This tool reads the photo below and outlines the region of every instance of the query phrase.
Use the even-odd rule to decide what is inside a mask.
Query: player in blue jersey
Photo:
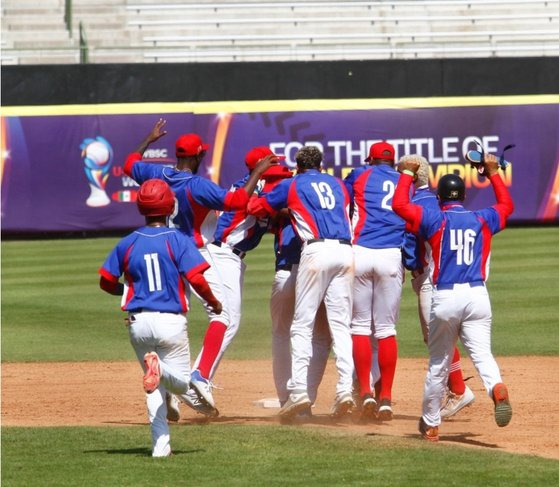
[[[422,237],[431,248],[431,279],[434,286],[430,316],[428,345],[430,359],[425,385],[422,412],[419,424],[420,433],[426,440],[439,441],[440,410],[456,341],[458,336],[466,349],[488,393],[494,402],[496,423],[500,428],[505,426],[511,421],[512,413],[507,387],[502,381],[499,368],[491,351],[491,306],[485,283],[488,276],[491,236],[505,228],[507,219],[513,211],[513,201],[503,181],[498,173],[499,163],[495,156],[486,153],[483,163],[483,174],[489,178],[496,196],[497,203],[491,207],[475,211],[468,211],[462,205],[465,195],[465,185],[463,180],[455,174],[447,174],[438,181],[437,192],[441,207],[437,209],[426,208],[409,202],[409,190],[419,166],[416,161],[408,161],[399,166],[401,175],[393,200],[394,211],[406,220],[406,229]]]
[[[405,221],[393,212],[391,205],[392,199],[399,175],[394,166],[395,151],[393,146],[385,141],[372,144],[366,161],[370,164],[353,170],[344,181],[351,198],[353,209],[353,245],[355,261],[355,279],[353,291],[353,310],[351,327],[355,368],[360,387],[362,418],[366,419],[378,415],[379,420],[391,420],[393,416],[392,403],[392,391],[397,359],[396,323],[398,319],[404,273],[401,250],[404,240]],[[371,333],[378,348],[377,352],[380,378],[374,377],[377,392],[375,400],[371,386],[372,353],[371,348]]]
[[[189,389],[190,377],[190,357],[186,315],[188,304],[185,295],[186,282],[201,295],[217,315],[221,312],[221,304],[212,293],[203,274],[210,267],[191,240],[178,230],[167,227],[167,219],[175,209],[175,196],[165,181],[154,179],[143,183],[138,193],[137,202],[140,213],[146,217],[146,224],[120,241],[109,255],[100,269],[100,287],[109,294],[122,295],[121,309],[128,312],[130,341],[144,370],[144,387],[152,436],[152,456],[158,457],[171,455],[169,428],[166,420],[167,410],[165,398],[166,389],[183,398]],[[119,282],[120,275],[124,275],[124,284]]]
[[[213,242],[207,246],[211,254],[213,263],[219,270],[227,300],[230,319],[221,347],[207,378],[212,379],[215,374],[220,361],[239,329],[241,318],[242,292],[246,267],[243,259],[249,251],[254,249],[260,242],[263,236],[268,231],[269,217],[258,218],[248,213],[246,207],[233,211],[224,211],[219,214]],[[245,186],[258,164],[267,157],[273,156],[279,160],[284,157],[276,156],[267,146],[259,146],[251,149],[245,156],[245,162],[248,172],[245,176],[233,184],[231,190],[234,191]],[[286,166],[273,165],[262,176],[253,194],[252,198],[259,196],[264,189],[264,185],[292,174]],[[195,361],[195,369],[202,359],[202,352]]]
[[[430,313],[433,287],[431,281],[429,271],[429,249],[422,238],[407,232],[403,252],[403,259],[404,265],[412,274],[411,285],[418,298],[418,312],[424,343],[428,344],[428,325]],[[441,419],[450,417],[456,414],[462,409],[472,404],[475,400],[475,396],[469,387],[465,384],[462,372],[458,347],[455,346],[449,372],[448,391],[441,412]],[[405,155],[399,161],[399,165],[409,161],[418,161],[419,167],[414,182],[415,192],[410,202],[435,211],[440,206],[437,197],[429,188],[429,163],[425,158],[419,155]]]
[[[244,210],[262,174],[273,164],[277,163],[275,156],[264,157],[254,169],[243,187],[228,191],[208,180],[196,174],[209,146],[196,134],[181,135],[175,142],[177,161],[175,167],[141,162],[142,155],[149,145],[158,140],[166,134],[164,128],[166,121],[160,118],[151,131],[139,145],[135,152],[129,154],[124,167],[124,172],[140,184],[145,180],[153,178],[161,179],[168,183],[176,196],[178,207],[171,220],[172,224],[194,239],[202,254],[211,266],[206,274],[206,278],[213,292],[223,304],[223,312],[217,316],[210,307],[204,306],[210,322],[204,339],[201,355],[191,377],[192,385],[196,392],[211,408],[215,408],[209,377],[220,352],[226,331],[231,322],[226,294],[218,267],[214,264],[211,250],[207,244],[213,240],[217,219],[215,210],[226,211]],[[194,399],[195,395],[191,392],[190,396]],[[216,411],[210,411],[214,416]]]
[[[281,181],[270,193],[257,200],[262,204],[256,211],[272,214],[284,208],[288,208],[292,224],[302,244],[300,261],[296,281],[295,311],[290,333],[292,352],[292,371],[288,386],[291,395],[280,411],[280,418],[289,419],[312,404],[308,394],[308,370],[312,349],[313,326],[319,306],[324,301],[333,342],[339,378],[336,388],[336,397],[331,416],[341,417],[353,408],[352,387],[353,364],[350,328],[352,300],[353,260],[349,214],[349,197],[342,181],[320,171],[323,153],[315,147],[303,146],[296,155],[298,173],[294,178]]]

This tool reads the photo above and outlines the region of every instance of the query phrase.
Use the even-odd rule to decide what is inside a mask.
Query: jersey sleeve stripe
[[[106,279],[111,282],[118,282],[119,278],[119,276],[115,276],[113,275],[108,271],[105,268],[101,267],[98,272],[98,273]]]
[[[132,177],[132,175],[133,165],[140,160],[141,160],[141,156],[142,157],[140,153],[135,152],[129,154],[125,162],[123,170],[124,170],[124,173],[130,177]]]
[[[489,262],[491,240],[492,236],[491,231],[487,223],[483,218],[479,218],[480,223],[481,221],[482,243],[481,267],[480,271],[482,276],[482,280],[486,281],[488,276]]]

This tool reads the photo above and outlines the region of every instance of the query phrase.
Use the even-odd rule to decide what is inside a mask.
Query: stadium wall
[[[126,155],[136,147],[160,116],[166,118],[169,133],[146,152],[145,159],[164,164],[174,163],[174,139],[183,132],[198,132],[212,146],[200,172],[225,187],[244,174],[243,154],[253,145],[267,145],[286,157],[286,163],[292,167],[296,150],[303,144],[315,144],[325,152],[325,169],[342,178],[363,161],[369,145],[376,140],[390,140],[400,154],[423,153],[432,162],[431,185],[449,171],[464,176],[468,189],[468,206],[473,209],[493,204],[492,192],[485,189],[488,182],[463,162],[463,153],[480,142],[489,150],[499,152],[509,143],[517,146],[506,155],[513,163],[504,175],[517,205],[512,222],[558,223],[559,187],[559,65],[557,58],[502,58],[498,59],[288,63],[167,64],[31,66],[9,66],[2,68],[2,234],[125,230],[142,223],[134,204],[137,185],[122,172]]]

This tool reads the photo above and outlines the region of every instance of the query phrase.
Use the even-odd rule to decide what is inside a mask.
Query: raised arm
[[[145,138],[140,144],[134,152],[138,153],[142,155],[150,144],[156,141],[160,138],[167,134],[167,131],[163,130],[163,128],[166,124],[166,120],[160,118],[156,123],[149,134]]]
[[[484,161],[484,173],[489,179],[494,190],[497,202],[494,206],[500,217],[501,223],[501,227],[504,228],[507,219],[512,213],[514,209],[514,204],[511,196],[503,181],[498,173],[499,165],[498,160],[493,154],[485,154]]]
[[[410,188],[413,183],[416,173],[419,168],[419,162],[411,160],[399,164],[398,170],[401,174],[394,195],[392,202],[392,207],[395,213],[406,221],[406,231],[417,233],[421,222],[422,212],[422,207],[418,205],[411,203],[409,198]]]

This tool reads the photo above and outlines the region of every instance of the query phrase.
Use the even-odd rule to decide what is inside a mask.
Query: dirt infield
[[[147,424],[140,366],[136,362],[89,363],[7,363],[2,365],[2,426],[116,425]],[[454,443],[466,446],[537,455],[559,460],[559,437],[556,432],[559,421],[559,357],[509,357],[498,359],[505,380],[509,387],[514,414],[509,427],[499,429],[494,423],[492,405],[469,361],[464,361],[465,376],[475,376],[467,383],[477,396],[474,404],[443,424],[440,430],[441,443]],[[395,418],[391,422],[359,425],[349,421],[333,425],[328,416],[334,393],[335,375],[334,363],[330,361],[313,411],[314,417],[306,427],[333,427],[353,431],[358,435],[370,434],[418,437],[417,426],[426,367],[426,361],[415,359],[400,359],[396,376],[393,400]],[[216,421],[225,424],[277,423],[277,409],[261,407],[255,403],[262,399],[275,397],[270,361],[238,361],[224,360],[215,379],[217,386],[214,395],[221,414]],[[202,417],[182,404],[180,425],[202,421]]]

